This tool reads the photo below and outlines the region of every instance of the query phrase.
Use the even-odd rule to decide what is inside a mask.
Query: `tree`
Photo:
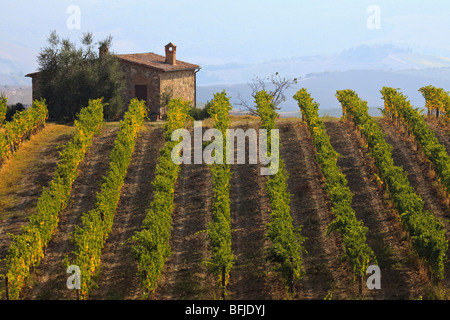
[[[273,98],[272,102],[275,110],[279,110],[279,105],[286,100],[285,91],[290,88],[293,84],[297,84],[297,78],[290,79],[282,78],[277,72],[265,78],[261,78],[257,77],[253,79],[251,83],[247,84],[251,87],[251,94],[254,100],[258,91],[264,90]],[[240,96],[238,96],[239,101],[237,104],[243,107],[252,115],[259,116],[256,108],[247,103],[245,99]]]
[[[5,116],[5,120],[7,121],[11,121],[13,118],[14,114],[15,114],[18,112],[25,110],[25,108],[23,104],[19,102],[14,105],[11,105],[7,107],[7,110]]]
[[[111,54],[100,56],[95,44],[102,48],[109,48],[113,42],[111,36],[95,43],[92,33],[84,33],[81,39],[82,46],[79,47],[68,39],[61,39],[53,30],[48,38],[48,46],[41,49],[38,58],[39,68],[41,72],[41,81],[40,96],[46,99],[49,112],[49,118],[59,121],[72,121],[81,108],[88,105],[89,99],[103,98],[107,105],[104,110],[106,119],[118,119],[124,112],[124,102],[125,82],[118,58]]]
[[[192,106],[190,111],[190,115],[194,120],[199,121],[209,118],[211,118],[210,111],[212,107],[212,100],[208,101],[207,102],[203,108],[197,108],[196,106]]]

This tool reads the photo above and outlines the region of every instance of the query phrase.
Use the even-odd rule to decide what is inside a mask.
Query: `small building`
[[[198,65],[182,61],[176,59],[176,52],[177,48],[174,44],[170,43],[165,46],[165,56],[152,53],[120,54],[116,55],[120,62],[125,76],[126,88],[125,97],[126,101],[136,98],[146,101],[149,109],[150,116],[159,116],[164,117],[166,111],[161,107],[164,103],[164,99],[173,98],[180,98],[186,101],[191,101],[194,106],[196,105],[196,75],[200,68]],[[25,75],[32,78],[33,100],[39,96],[39,71]],[[100,47],[99,52],[100,59],[104,54],[109,54],[108,48]]]

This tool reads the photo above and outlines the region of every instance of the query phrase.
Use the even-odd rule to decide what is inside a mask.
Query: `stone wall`
[[[164,117],[164,110],[160,110],[160,104],[161,96],[165,90],[172,90],[172,98],[180,98],[186,101],[190,101],[194,106],[196,97],[196,91],[195,70],[173,71],[167,72],[157,71],[147,67],[133,63],[128,63],[125,61],[121,61],[122,70],[124,71],[126,85],[125,100],[126,105],[136,96],[135,85],[147,85],[147,106],[151,114],[159,114]],[[39,74],[35,73],[32,77],[33,95],[33,100],[39,98],[39,90],[41,86]]]
[[[185,71],[181,71],[167,72],[160,73],[160,78],[161,80],[160,85],[161,95],[166,88],[171,88],[173,92],[173,98],[180,98],[186,101],[191,101],[193,105],[195,102],[195,74],[194,70],[189,70]]]
[[[39,73],[35,73],[32,77],[32,99],[33,101],[37,99],[39,100],[41,97],[41,95],[40,90],[42,86],[41,77]]]
[[[147,95],[148,99],[147,106],[149,107],[150,113],[155,113],[163,116],[164,110],[160,110],[160,99],[165,90],[171,89],[173,93],[173,98],[180,98],[186,101],[191,101],[193,105],[195,102],[195,74],[194,70],[163,72],[158,72],[151,69],[134,64],[128,63],[122,61],[122,68],[125,74],[127,90],[126,95],[126,101],[128,102],[135,97],[135,85],[147,85]]]
[[[151,113],[159,113],[160,95],[160,85],[159,76],[157,72],[151,69],[139,66],[134,64],[121,62],[123,71],[125,75],[126,85],[127,90],[125,95],[126,103],[129,103],[130,100],[136,96],[135,91],[135,85],[147,85],[147,105]]]

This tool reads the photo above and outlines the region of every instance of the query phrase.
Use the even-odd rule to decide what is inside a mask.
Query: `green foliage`
[[[450,158],[444,146],[440,144],[433,130],[429,127],[424,118],[416,109],[412,108],[410,102],[405,95],[392,88],[384,87],[381,92],[385,101],[385,109],[387,114],[393,114],[401,120],[408,127],[415,139],[421,146],[424,153],[427,158],[433,165],[437,173],[439,180],[447,191],[450,192]]]
[[[270,221],[267,226],[268,229],[266,237],[271,240],[272,246],[268,248],[268,259],[278,264],[277,268],[281,273],[283,281],[287,285],[292,275],[292,281],[300,279],[304,276],[302,255],[306,252],[302,245],[306,238],[301,236],[301,226],[294,228],[291,214],[290,203],[291,194],[287,190],[287,182],[289,175],[285,167],[284,162],[280,159],[279,167],[278,171],[275,175],[271,176],[266,184],[265,189],[268,195],[271,209],[270,214]]]
[[[226,133],[226,131],[229,127],[230,123],[229,112],[232,108],[229,96],[228,98],[224,89],[223,92],[214,94],[214,98],[211,102],[208,111],[210,115],[214,120],[214,128],[220,130],[224,136]]]
[[[101,100],[94,100],[89,102],[89,106],[81,110],[75,123],[76,133],[60,153],[60,160],[52,181],[48,188],[44,187],[42,194],[38,200],[37,212],[29,217],[29,223],[23,227],[21,234],[12,237],[12,241],[6,259],[6,263],[9,288],[9,298],[14,300],[19,298],[20,291],[26,286],[26,280],[30,274],[30,269],[38,264],[43,257],[46,248],[58,226],[60,212],[67,206],[70,196],[71,187],[78,174],[78,166],[91,146],[93,137],[100,129],[103,124],[103,105]]]
[[[166,116],[166,122],[164,125],[165,139],[170,142],[173,131],[183,127],[185,122],[188,120],[189,115],[189,111],[191,107],[189,102],[184,101],[181,99],[172,99],[167,106],[168,110]]]
[[[25,110],[25,108],[23,104],[21,103],[16,103],[16,104],[9,106],[8,107],[6,113],[6,121],[10,121],[12,120],[14,115],[19,112]]]
[[[440,111],[445,114],[448,118],[450,114],[450,97],[449,92],[445,92],[443,88],[437,88],[431,85],[427,86],[422,87],[417,91],[421,92],[426,101],[425,106],[428,110],[430,114],[433,109]]]
[[[77,226],[71,239],[75,246],[73,253],[76,257],[72,264],[79,267],[82,275],[80,296],[84,299],[91,289],[96,286],[96,277],[99,269],[101,254],[104,244],[113,226],[114,218],[120,198],[120,191],[124,183],[128,168],[131,161],[139,131],[147,115],[147,110],[143,101],[133,99],[130,103],[128,110],[125,114],[123,119],[120,123],[120,130],[115,140],[114,148],[109,155],[110,162],[109,169],[103,179],[100,192],[97,195],[95,209],[83,214],[81,218],[81,226]]]
[[[414,247],[420,257],[424,258],[430,266],[433,276],[437,279],[442,279],[444,275],[444,266],[448,245],[442,223],[430,212],[423,209],[423,200],[414,191],[410,184],[406,173],[401,167],[395,166],[392,156],[392,146],[386,142],[381,128],[375,120],[369,116],[367,102],[360,99],[353,90],[338,90],[336,96],[345,110],[344,115],[350,118],[358,127],[365,137],[382,180],[386,184],[390,194],[399,212],[402,223],[410,234],[412,238]],[[399,100],[395,99],[396,93],[395,89],[385,87],[382,91],[388,112],[395,112],[399,115],[404,113],[398,109],[391,109],[400,101],[407,105],[403,97],[398,97]],[[418,117],[416,112],[409,114],[414,114]]]
[[[209,110],[211,106],[211,101],[208,101],[203,108],[198,108],[194,106],[192,107],[190,111],[190,115],[194,120],[199,121],[209,118],[210,118],[210,114]]]
[[[165,119],[167,106],[170,101],[173,97],[173,87],[169,86],[168,86],[166,87],[165,87],[163,92],[161,93],[160,98],[160,105],[164,112],[162,112],[162,119]]]
[[[274,175],[270,176],[266,184],[265,189],[268,195],[270,203],[270,221],[267,226],[268,230],[266,236],[271,242],[272,246],[268,248],[268,259],[276,263],[278,271],[280,271],[283,282],[287,285],[289,281],[294,281],[302,278],[304,274],[302,267],[303,260],[302,255],[306,252],[302,245],[305,239],[300,235],[301,227],[294,228],[291,215],[290,202],[291,195],[287,190],[288,186],[287,182],[289,175],[286,169],[283,161],[279,158],[279,166],[278,170]],[[273,97],[265,91],[261,90],[255,94],[256,109],[261,119],[261,128],[268,130],[268,150],[272,150],[270,130],[276,129],[275,121],[278,116],[273,103]],[[279,155],[279,148],[275,148],[275,154]]]
[[[171,250],[169,242],[172,226],[172,214],[174,207],[174,190],[180,168],[172,160],[172,149],[179,143],[171,140],[172,131],[182,128],[188,118],[189,108],[189,103],[185,102],[180,99],[172,99],[167,106],[167,121],[164,126],[166,143],[160,151],[160,156],[155,171],[155,177],[152,183],[153,193],[153,199],[147,212],[141,230],[137,232],[130,240],[133,242],[132,251],[138,264],[138,274],[141,280],[142,286],[146,291],[143,296],[147,297],[152,292],[156,290],[159,279],[166,260],[170,256]]]
[[[78,47],[68,39],[61,39],[53,30],[48,40],[49,46],[41,49],[38,58],[41,73],[39,75],[41,83],[39,91],[40,96],[45,98],[48,104],[49,118],[59,121],[72,121],[82,106],[86,105],[90,99],[102,98],[106,103],[104,110],[104,117],[108,119],[117,119],[124,113],[124,104],[123,95],[125,88],[125,82],[118,58],[114,55],[108,53],[99,59],[98,51],[94,46],[92,33],[83,34],[82,47]],[[111,37],[97,43],[106,46],[111,46]]]
[[[0,127],[2,126],[6,118],[7,108],[7,98],[2,96],[0,96]]]
[[[324,125],[318,114],[319,104],[314,101],[306,89],[300,89],[293,98],[297,100],[302,113],[306,120],[307,125],[317,151],[316,158],[325,179],[325,191],[329,196],[332,203],[332,209],[335,215],[335,219],[330,224],[327,229],[328,234],[333,231],[337,231],[343,236],[344,251],[344,255],[352,267],[354,276],[361,276],[365,274],[370,262],[376,263],[376,258],[373,251],[367,243],[366,235],[367,229],[362,222],[357,220],[355,213],[351,206],[353,195],[347,185],[349,183],[337,164],[338,154],[332,146]]]
[[[27,139],[45,126],[45,123],[48,116],[47,106],[46,105],[45,100],[35,100],[31,108],[15,113],[12,119],[3,125],[3,132],[0,133],[0,163],[10,156],[21,144],[25,140]]]
[[[265,91],[258,91],[255,96],[255,102],[257,109],[258,114],[261,118],[262,128],[268,130],[275,129],[275,121],[278,116],[275,110],[275,106],[273,102],[273,97]]]
[[[209,225],[207,232],[210,240],[210,247],[212,251],[212,256],[207,265],[217,280],[217,285],[221,286],[222,284],[227,285],[231,268],[234,265],[235,257],[232,251],[231,242],[231,229],[230,206],[230,180],[232,175],[229,164],[214,164],[208,165],[212,176],[213,194],[211,205],[212,222]],[[230,125],[229,112],[232,107],[224,89],[224,92],[214,94],[214,99],[210,102],[209,113],[214,120],[214,128],[220,130],[224,136],[223,143],[223,147],[226,148],[226,132]],[[225,272],[222,274],[223,268]]]

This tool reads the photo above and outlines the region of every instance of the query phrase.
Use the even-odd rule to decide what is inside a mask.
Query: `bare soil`
[[[295,295],[288,295],[278,273],[273,270],[274,265],[265,259],[266,250],[270,244],[266,236],[270,207],[265,189],[267,177],[260,175],[260,164],[231,164],[232,172],[230,198],[231,202],[232,248],[237,260],[231,271],[226,298],[237,300],[268,300],[272,299],[321,300],[325,298],[340,299],[406,299],[447,297],[448,279],[438,286],[433,286],[425,268],[413,251],[409,241],[399,222],[398,215],[375,177],[376,169],[364,145],[364,141],[349,122],[325,121],[326,127],[333,146],[341,156],[337,162],[346,176],[354,196],[352,205],[357,215],[368,229],[367,238],[377,257],[382,276],[382,290],[372,291],[364,288],[361,296],[349,265],[342,257],[342,237],[336,233],[326,234],[326,229],[334,217],[328,197],[323,190],[324,180],[315,158],[316,151],[306,125],[299,120],[278,120],[281,141],[280,152],[289,174],[288,190],[291,194],[291,212],[295,226],[302,226],[301,233],[306,238],[304,245],[307,252],[303,257],[304,277],[295,283]],[[158,289],[151,298],[155,300],[199,300],[220,299],[221,293],[205,264],[211,255],[206,231],[211,220],[210,209],[212,190],[210,171],[206,164],[182,164],[175,190],[172,236],[170,242],[172,253],[165,265]],[[142,295],[135,262],[128,240],[140,227],[153,197],[151,185],[160,150],[164,143],[162,126],[146,123],[141,131],[122,191],[112,231],[103,250],[98,289],[93,290],[88,299],[111,300],[139,300]],[[59,230],[51,242],[44,258],[23,294],[23,299],[75,299],[75,293],[66,288],[67,273],[62,261],[73,249],[70,234],[80,222],[81,214],[93,208],[102,179],[109,166],[108,154],[113,147],[118,128],[118,124],[109,124],[95,140],[83,163],[79,165],[80,174],[73,186],[70,204],[61,214]],[[447,229],[450,210],[439,194],[432,172],[411,141],[385,118],[378,120],[392,145],[395,164],[405,167],[412,185],[425,202],[425,206],[443,220]],[[46,163],[33,167],[28,178],[27,187],[20,188],[21,205],[10,209],[16,213],[23,207],[34,205],[42,187],[50,181],[58,158],[55,144],[68,140],[67,136],[51,142],[44,150]],[[18,232],[24,221],[22,216],[0,219],[0,259],[6,254],[7,247],[6,232]],[[258,128],[258,122],[252,118],[237,118],[231,125],[236,128]],[[440,140],[450,142],[445,128],[436,123],[435,129]],[[446,280],[450,276],[446,265]]]
[[[205,262],[209,259],[208,240],[206,231],[211,220],[209,211],[210,199],[212,195],[212,187],[209,169],[206,164],[195,164],[181,164],[180,170],[175,190],[173,220],[173,227],[170,242],[172,252],[166,263],[158,288],[151,299],[158,300],[206,300],[218,298],[218,293],[215,287],[214,279],[208,274]]]
[[[98,288],[90,294],[89,299],[102,300],[129,300],[141,298],[142,294],[137,273],[137,267],[131,249],[131,243],[127,242],[140,228],[145,217],[146,212],[153,198],[151,183],[153,179],[160,148],[164,145],[163,129],[146,123],[141,130],[125,180],[121,192],[121,196],[116,213],[112,230],[105,244],[102,254],[100,267],[101,271],[98,281]]]
[[[61,212],[58,232],[53,237],[47,248],[45,255],[31,280],[30,287],[23,290],[23,298],[29,300],[41,299],[48,300],[71,299],[75,299],[75,293],[67,289],[66,283],[68,276],[65,269],[64,263],[64,258],[69,255],[74,248],[70,240],[70,233],[75,230],[75,226],[80,224],[80,218],[83,213],[95,208],[96,193],[100,191],[100,186],[102,182],[102,178],[109,166],[109,160],[108,155],[114,146],[114,142],[118,129],[118,125],[106,125],[99,136],[94,137],[93,143],[84,160],[79,166],[79,175],[73,184],[71,194],[71,199],[66,209]]]
[[[291,213],[295,226],[302,226],[301,235],[307,238],[304,244],[307,253],[304,257],[304,266],[305,276],[295,286],[295,299],[314,300],[320,300],[325,298],[340,299],[346,299],[357,295],[357,287],[353,280],[349,265],[341,259],[342,252],[341,243],[341,237],[334,233],[326,236],[326,228],[334,217],[330,209],[330,202],[323,190],[324,178],[315,159],[315,148],[305,124],[299,121],[279,123],[281,145],[280,152],[289,174],[288,185],[289,191],[292,195],[291,200]]]
[[[443,120],[438,120],[434,117],[433,116],[429,117],[425,117],[425,119],[429,127],[434,131],[439,142],[446,148],[448,154],[450,151],[450,130],[449,125],[444,123]]]
[[[253,300],[262,299],[273,299],[280,293],[280,281],[275,278],[270,281],[271,274],[270,265],[265,258],[265,250],[268,245],[265,238],[268,213],[270,208],[264,188],[267,178],[261,175],[259,164],[248,164],[249,146],[246,142],[245,152],[246,156],[246,164],[231,164],[231,170],[233,174],[230,183],[231,187],[230,194],[231,208],[232,250],[236,257],[235,264],[230,273],[227,298],[236,300],[247,299]],[[257,129],[256,125],[248,123],[240,125],[234,124],[234,127],[246,130],[250,128]],[[235,143],[234,151],[236,156],[239,149]]]
[[[51,124],[47,124],[47,126],[22,144],[18,151],[2,164],[0,171],[0,210],[1,214],[0,219],[0,260],[6,257],[11,240],[8,234],[16,235],[21,233],[22,227],[28,222],[27,217],[36,212],[37,201],[41,194],[43,186],[48,186],[53,177],[54,172],[57,166],[59,158],[60,145],[65,144],[72,136],[73,131],[70,127]],[[1,262],[0,273],[3,273],[3,263]],[[4,290],[2,281],[0,286],[2,291]]]
[[[374,250],[383,280],[381,290],[369,290],[364,286],[363,294],[368,298],[379,299],[407,299],[416,298],[423,294],[425,286],[429,280],[426,274],[414,262],[414,254],[411,249],[400,224],[398,215],[389,205],[384,196],[384,189],[377,181],[375,164],[364,148],[365,143],[360,134],[354,129],[354,125],[349,122],[338,121],[340,122],[325,122],[326,129],[333,147],[340,155],[337,163],[341,168],[348,181],[348,185],[353,194],[352,208],[355,210],[357,219],[361,220],[368,229],[366,236],[369,246]]]
[[[444,227],[447,231],[449,228],[450,209],[447,202],[443,198],[440,193],[440,187],[436,182],[436,174],[424,157],[417,149],[417,145],[414,139],[408,136],[406,132],[393,124],[391,120],[384,118],[378,121],[386,135],[386,141],[392,145],[393,149],[392,153],[395,164],[404,168],[408,175],[408,179],[411,185],[424,202],[424,209],[433,212],[434,215],[444,223]],[[447,260],[445,267],[445,281],[439,285],[445,285],[447,291],[450,283],[448,278],[450,274],[450,261]],[[432,288],[428,290],[436,290],[436,288]],[[446,237],[449,238],[448,232]]]

